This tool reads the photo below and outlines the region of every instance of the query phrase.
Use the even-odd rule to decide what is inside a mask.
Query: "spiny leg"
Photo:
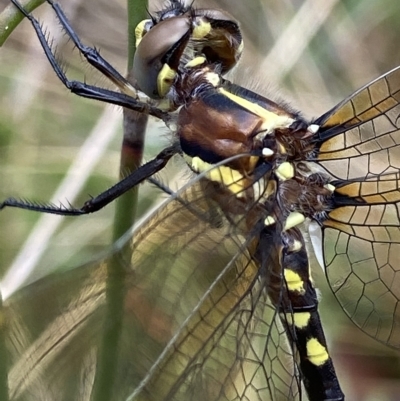
[[[67,89],[79,96],[97,100],[104,102],[113,104],[157,117],[167,123],[169,120],[169,114],[148,103],[139,101],[133,97],[125,94],[91,85],[78,81],[70,81],[57,61],[55,56],[46,38],[39,21],[30,14],[19,4],[17,0],[10,0],[31,23],[36,33],[47,58],[50,64],[58,77]],[[126,89],[125,82],[133,89],[133,87],[107,62],[94,50],[93,52],[86,52],[88,48],[82,45],[76,35],[70,27],[64,15],[58,6],[49,1],[55,10],[64,28],[78,48],[85,56],[91,64],[119,86],[123,85]],[[96,53],[101,58],[96,58]],[[118,81],[120,76],[123,81]],[[110,65],[111,69],[107,69]]]
[[[172,145],[162,151],[152,160],[140,167],[128,176],[107,190],[95,197],[85,202],[81,208],[77,208],[43,204],[39,204],[13,198],[9,198],[0,204],[0,210],[6,207],[12,207],[45,213],[69,216],[74,216],[96,212],[110,203],[117,198],[121,196],[129,190],[152,176],[163,168],[172,156],[178,152],[178,146]]]
[[[109,79],[126,94],[135,96],[136,92],[132,85],[106,60],[102,57],[97,49],[83,44],[69,22],[65,14],[58,3],[55,3],[51,0],[46,0],[46,2],[50,4],[53,9],[63,28],[76,47],[89,63]]]

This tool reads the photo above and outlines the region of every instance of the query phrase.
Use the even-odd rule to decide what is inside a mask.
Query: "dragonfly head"
[[[138,24],[135,32],[137,49],[134,57],[133,72],[139,87],[145,94],[154,99],[165,98],[184,70],[188,68],[197,68],[207,66],[212,66],[223,75],[235,66],[241,54],[243,46],[242,36],[237,22],[226,11],[205,9],[195,9],[191,6],[186,6],[179,1],[174,0],[169,7],[155,14],[151,19],[145,20]]]

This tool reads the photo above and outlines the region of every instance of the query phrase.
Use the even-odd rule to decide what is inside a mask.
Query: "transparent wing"
[[[318,158],[319,162],[330,174],[339,179],[331,183],[336,187],[334,194],[335,209],[329,213],[329,218],[324,224],[324,258],[328,280],[335,295],[352,320],[368,334],[382,342],[395,347],[400,347],[400,219],[399,215],[400,199],[400,129],[400,68],[396,68],[361,89],[318,120],[322,124],[319,147],[320,151]]]
[[[329,219],[324,224],[324,255],[327,277],[332,289],[339,301],[350,317],[361,329],[374,338],[382,342],[395,347],[400,347],[400,235],[399,202],[392,204],[353,206],[340,207],[329,213]]]
[[[399,130],[400,102],[400,66],[365,86],[335,107],[315,122],[321,126],[318,143],[319,148],[318,161],[333,177],[344,180],[356,179],[360,180],[387,172],[397,172],[400,167],[400,134]]]
[[[246,236],[242,228],[242,217],[257,204],[248,205],[240,212],[222,213],[210,194],[214,186],[205,187],[202,180],[198,179],[163,206],[132,235],[131,252],[123,251],[101,262],[88,265],[52,279],[48,278],[26,289],[8,301],[6,308],[10,324],[8,340],[12,363],[9,376],[11,400],[88,400],[94,384],[102,332],[113,327],[113,321],[105,320],[106,307],[107,264],[117,261],[127,274],[121,288],[114,288],[125,294],[124,305],[124,322],[121,334],[114,396],[114,400],[247,400],[300,400],[299,382],[294,361],[275,308],[267,298],[265,287],[258,274],[258,268],[249,251],[257,232]]]

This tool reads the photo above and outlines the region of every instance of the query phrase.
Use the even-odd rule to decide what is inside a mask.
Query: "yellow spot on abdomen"
[[[302,293],[306,292],[305,291],[304,287],[304,283],[299,274],[294,271],[289,269],[285,269],[284,271],[284,275],[287,286],[290,292],[291,291],[296,291]]]
[[[294,313],[294,323],[297,328],[302,329],[306,328],[309,323],[311,316],[312,315],[308,312],[301,312],[297,313]]]
[[[311,338],[307,343],[306,347],[307,351],[307,356],[311,363],[317,366],[320,366],[324,364],[329,359],[329,355],[326,348],[316,339],[315,338]]]

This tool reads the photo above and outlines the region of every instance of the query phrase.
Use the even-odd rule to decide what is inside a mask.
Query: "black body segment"
[[[318,310],[318,303],[317,294],[312,281],[307,253],[301,232],[294,228],[287,231],[284,236],[284,246],[282,250],[282,266],[285,283],[283,301],[279,308],[282,322],[287,329],[288,337],[294,351],[298,353],[301,376],[310,401],[317,401],[322,400],[337,401],[344,400],[344,395],[340,387],[329,352]]]

